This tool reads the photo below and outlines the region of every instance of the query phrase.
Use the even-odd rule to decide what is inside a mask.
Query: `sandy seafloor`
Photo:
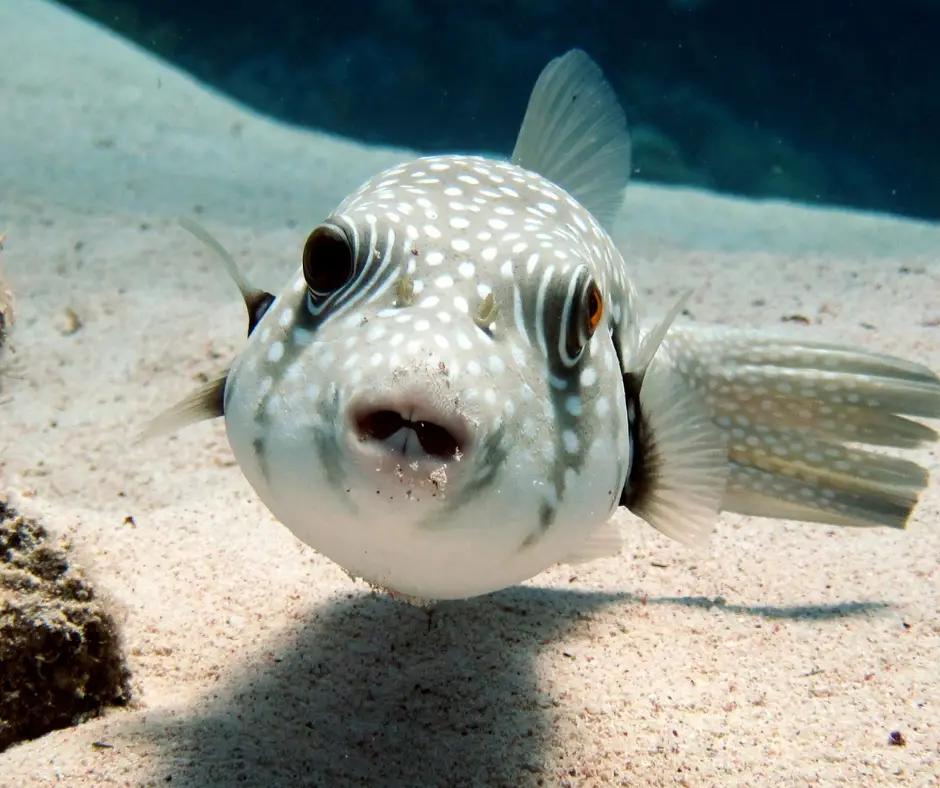
[[[624,515],[625,554],[586,567],[557,569],[492,597],[440,606],[429,632],[425,612],[370,594],[268,516],[233,464],[220,423],[202,425],[175,438],[137,446],[131,441],[147,417],[226,364],[244,340],[244,316],[237,292],[210,255],[174,222],[194,210],[259,283],[277,289],[296,265],[304,236],[341,197],[375,171],[410,155],[277,126],[238,108],[112,36],[40,0],[3,0],[0,9],[0,232],[8,233],[3,261],[18,297],[18,329],[0,383],[0,485],[57,532],[71,534],[81,560],[121,615],[138,697],[136,706],[0,753],[0,784],[235,786],[633,785],[638,786],[939,785],[940,764],[940,490],[932,485],[907,532],[854,531],[724,516],[707,554],[692,553]],[[901,354],[940,369],[940,229],[923,224],[633,185],[618,230],[635,279],[655,314],[673,302],[679,286],[695,286],[691,319],[781,328],[784,315],[804,314],[813,325],[786,324],[787,330]],[[888,745],[893,730],[904,733],[906,747]],[[936,470],[936,451],[917,455]]]

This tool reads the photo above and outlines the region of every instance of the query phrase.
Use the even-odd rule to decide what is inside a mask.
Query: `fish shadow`
[[[298,623],[291,647],[257,653],[237,679],[211,696],[207,709],[184,714],[148,714],[142,733],[157,746],[158,765],[152,776],[155,783],[210,788],[225,786],[427,786],[479,785],[512,786],[555,784],[554,775],[544,774],[545,742],[552,741],[552,707],[557,704],[549,687],[540,685],[537,658],[542,647],[577,632],[596,613],[617,604],[714,607],[732,613],[781,618],[821,620],[868,614],[889,606],[878,603],[852,603],[830,606],[783,608],[734,606],[702,597],[639,598],[631,594],[591,593],[521,587],[472,600],[439,604],[432,613],[380,596],[354,594],[309,611]]]

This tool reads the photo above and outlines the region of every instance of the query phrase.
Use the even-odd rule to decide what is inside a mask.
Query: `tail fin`
[[[894,357],[839,346],[769,337],[754,331],[681,326],[671,328],[654,363],[669,364],[700,395],[714,422],[728,437],[729,477],[721,509],[743,514],[847,526],[884,526],[904,529],[928,481],[928,471],[912,461],[865,449],[865,445],[908,450],[937,440],[937,431],[908,417],[940,419],[940,378],[926,367]]]

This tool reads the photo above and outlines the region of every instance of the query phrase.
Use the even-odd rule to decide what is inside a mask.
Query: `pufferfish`
[[[305,238],[297,273],[277,296],[250,286],[222,247],[195,222],[184,225],[217,251],[242,292],[249,314],[247,343],[225,374],[158,418],[148,432],[159,433],[204,419],[223,417],[234,458],[262,502],[297,538],[371,586],[413,601],[467,598],[518,584],[557,564],[582,563],[621,553],[622,536],[613,514],[622,506],[666,535],[691,545],[706,541],[721,511],[835,525],[904,528],[927,482],[927,472],[912,461],[872,451],[863,445],[909,449],[937,439],[937,432],[913,418],[940,418],[940,378],[920,364],[845,347],[779,338],[754,330],[674,325],[683,303],[667,305],[664,320],[646,323],[626,262],[609,234],[631,171],[631,149],[625,113],[598,66],[579,49],[549,62],[534,86],[510,160],[467,155],[426,156],[380,172],[345,199]]]

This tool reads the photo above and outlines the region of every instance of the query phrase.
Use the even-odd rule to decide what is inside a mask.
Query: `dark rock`
[[[42,525],[19,515],[0,497],[0,752],[16,742],[40,736],[52,730],[75,724],[100,712],[106,706],[127,704],[131,696],[130,677],[114,618],[107,612],[83,572],[70,561],[68,542],[52,539]]]

